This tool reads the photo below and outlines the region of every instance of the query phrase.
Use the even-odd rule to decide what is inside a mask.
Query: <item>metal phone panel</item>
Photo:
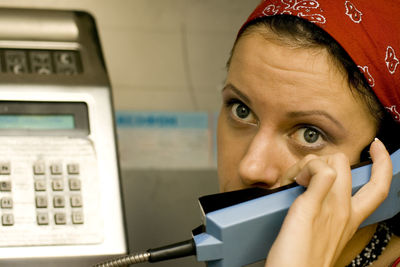
[[[0,125],[0,234],[4,237],[0,241],[0,266],[87,266],[110,257],[127,253],[120,185],[111,90],[94,20],[88,13],[75,11],[10,9],[0,9],[0,122],[8,121],[10,126]],[[53,119],[63,119],[59,128],[46,127]],[[35,124],[36,120],[42,120],[43,127],[24,127]]]
[[[71,158],[77,163],[77,155],[67,155],[60,147],[59,156],[54,156],[52,150],[46,152],[45,143],[48,148],[52,142],[62,147],[64,142],[70,142],[69,147],[78,146],[86,150],[86,161],[89,165],[84,164],[79,175],[81,182],[82,196],[91,200],[87,202],[83,198],[84,219],[88,216],[93,216],[93,220],[87,223],[93,226],[90,239],[86,240],[86,236],[76,237],[82,239],[71,246],[72,240],[59,242],[62,238],[57,235],[64,231],[61,226],[70,227],[70,231],[88,226],[71,224],[61,225],[56,225],[54,221],[52,227],[59,228],[57,232],[50,233],[54,240],[50,242],[50,238],[40,240],[30,245],[18,245],[18,241],[13,241],[13,246],[3,244],[0,248],[0,262],[2,266],[24,266],[28,261],[33,266],[42,266],[47,263],[58,264],[62,262],[66,263],[73,261],[75,266],[87,266],[108,257],[123,254],[127,252],[122,206],[120,195],[120,185],[118,177],[118,167],[116,163],[117,159],[114,130],[109,126],[113,124],[112,107],[108,87],[75,87],[73,91],[69,86],[27,86],[7,85],[7,91],[3,91],[0,84],[0,98],[9,101],[35,101],[56,103],[69,102],[83,102],[87,104],[91,133],[84,137],[66,137],[58,136],[49,138],[45,136],[27,137],[16,136],[12,138],[16,147],[21,146],[21,139],[31,143],[29,145],[32,149],[35,143],[43,142],[43,146],[39,145],[25,156],[27,165],[40,161],[51,164],[46,168],[48,190],[52,191],[50,180],[58,177],[50,173],[50,167],[52,162],[64,164],[63,174],[67,172],[66,166]],[[37,218],[32,218],[33,214],[35,189],[34,181],[42,177],[33,174],[33,166],[29,166],[27,171],[29,183],[20,186],[25,187],[30,196],[23,196],[33,201],[18,210],[30,208],[31,218],[30,216],[31,229],[38,229]],[[17,225],[18,220],[23,220],[15,214],[14,226],[0,226],[0,229],[10,229]],[[22,196],[16,197],[15,207],[21,202]],[[12,141],[9,137],[2,137],[1,139]],[[65,182],[74,175],[63,178]],[[12,190],[16,190],[17,185],[12,185]],[[46,243],[45,250],[42,246],[41,242]],[[18,236],[18,233],[10,233],[10,235]],[[12,172],[13,163],[9,161]],[[96,171],[91,167],[96,166]],[[22,144],[23,148],[28,146]],[[55,194],[53,191],[48,194]],[[91,172],[91,176],[86,175]],[[7,180],[5,175],[3,180]]]

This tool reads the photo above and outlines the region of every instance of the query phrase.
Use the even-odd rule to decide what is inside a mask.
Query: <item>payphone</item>
[[[90,15],[84,12],[46,10],[0,9],[0,266],[87,266],[110,257],[127,253],[116,148],[114,120],[110,86],[94,21]]]

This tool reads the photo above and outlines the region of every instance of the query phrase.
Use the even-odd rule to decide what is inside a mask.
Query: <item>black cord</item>
[[[150,249],[146,252],[150,253],[149,262],[154,262],[161,261],[183,257],[194,255],[196,255],[196,248],[195,243],[193,239],[190,239],[185,241],[158,248],[154,249]]]
[[[105,262],[94,265],[93,267],[118,267],[127,266],[131,264],[134,264],[146,262],[156,262],[161,261],[183,257],[194,255],[196,255],[196,248],[194,240],[191,239],[186,241],[180,242],[165,246],[153,249],[150,249],[145,253],[132,254],[124,256]]]

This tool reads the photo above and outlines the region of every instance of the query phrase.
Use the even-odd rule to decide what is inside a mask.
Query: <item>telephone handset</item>
[[[304,192],[305,188],[294,183],[271,190],[256,188],[252,188],[210,195],[198,198],[203,215],[203,224],[192,231],[193,235],[192,239],[158,248],[148,250],[144,253],[131,254],[106,262],[95,265],[95,267],[116,266],[146,262],[154,262],[193,255],[196,255],[198,261],[206,261],[208,267],[237,267],[247,265],[265,259],[270,248],[279,232],[280,228],[290,206],[297,197]],[[391,218],[400,212],[400,149],[391,155],[393,166],[393,178],[388,196],[375,212],[366,219],[360,226],[364,226]],[[352,192],[353,196],[369,180],[372,166],[371,161],[366,161],[352,167]]]
[[[196,248],[197,260],[202,261],[207,261],[209,267],[230,267],[241,266],[261,260],[265,258],[278,233],[289,208],[295,199],[306,189],[293,183],[284,187],[272,190],[268,190],[259,188],[247,189],[201,197],[199,200],[203,215],[204,226],[193,233]],[[400,149],[391,154],[393,166],[393,177],[389,194],[385,201],[380,205],[378,209],[363,222],[360,227],[372,224],[392,217],[400,212]],[[369,181],[372,166],[371,162],[365,162],[352,168],[352,194],[356,193],[359,189]]]
[[[247,201],[282,191],[291,188],[298,186],[295,182],[287,185],[272,189],[266,189],[257,187],[238,190],[220,193],[204,196],[199,198],[200,206],[203,214],[207,214],[213,211],[228,207]],[[367,160],[356,164],[351,167],[353,169],[359,168],[366,165],[372,164],[372,160]]]

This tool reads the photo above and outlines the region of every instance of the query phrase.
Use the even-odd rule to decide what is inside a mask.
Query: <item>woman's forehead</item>
[[[336,93],[335,91],[340,84],[340,87],[347,86],[346,76],[331,59],[328,53],[325,49],[295,48],[286,46],[272,39],[267,39],[260,35],[255,34],[245,36],[238,42],[232,57],[228,73],[228,81],[235,83],[238,87],[242,82],[244,87],[262,87],[275,85],[274,89],[283,89],[287,87],[295,88],[306,87],[312,92],[314,88],[324,94]],[[350,90],[346,93],[350,94]]]
[[[327,51],[298,48],[294,49],[262,37],[258,35],[247,35],[238,42],[232,57],[227,80],[227,85],[231,85],[247,97],[251,102],[251,107],[261,118],[264,111],[270,114],[287,114],[295,112],[308,112],[312,110],[324,110],[339,120],[346,120],[349,124],[359,116],[372,117],[365,103],[358,98],[356,98],[350,88],[346,77],[343,73],[331,59]]]

